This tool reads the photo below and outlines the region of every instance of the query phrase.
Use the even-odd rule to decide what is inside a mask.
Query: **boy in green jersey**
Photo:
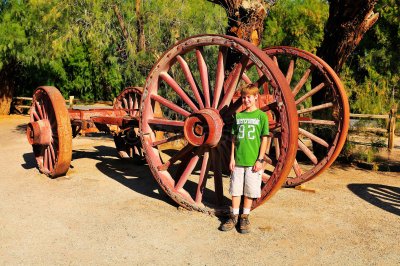
[[[232,172],[229,191],[232,196],[232,212],[228,220],[220,226],[222,231],[228,231],[234,228],[238,221],[241,198],[243,195],[243,210],[239,220],[239,228],[241,233],[248,233],[250,229],[249,215],[253,199],[261,197],[261,185],[263,169],[264,156],[267,145],[267,137],[269,134],[268,117],[264,112],[257,108],[256,104],[259,96],[259,89],[253,85],[247,85],[241,89],[241,97],[245,110],[236,114],[235,122],[232,128],[232,147],[231,158],[229,167]]]

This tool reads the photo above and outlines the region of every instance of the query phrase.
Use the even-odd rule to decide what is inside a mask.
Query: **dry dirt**
[[[41,175],[36,168],[31,148],[25,139],[24,126],[29,119],[25,116],[0,117],[0,265],[146,265],[150,264],[171,265],[256,265],[400,265],[400,172],[376,172],[336,164],[318,178],[306,184],[306,188],[315,189],[315,193],[283,188],[265,204],[252,212],[251,219],[253,231],[248,235],[242,235],[235,231],[220,233],[218,218],[195,212],[189,212],[179,208],[161,192],[146,166],[136,166],[117,159],[112,139],[104,137],[100,138],[80,137],[73,140],[73,156],[72,167],[67,176],[53,180]]]

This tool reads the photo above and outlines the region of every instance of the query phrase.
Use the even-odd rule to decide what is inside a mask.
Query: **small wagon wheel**
[[[339,78],[329,65],[320,58],[310,53],[296,48],[280,46],[263,49],[274,61],[286,76],[286,78],[290,85],[296,103],[299,123],[299,134],[298,143],[299,149],[293,167],[293,172],[288,176],[285,186],[292,187],[308,181],[314,178],[321,173],[332,164],[339,154],[345,142],[347,134],[349,122],[349,105],[345,90]]]
[[[144,156],[138,132],[138,123],[134,126],[128,126],[120,128],[118,132],[114,136],[114,140],[118,153],[121,158],[135,158],[140,161],[144,161]],[[127,87],[118,95],[114,103],[114,110],[122,110],[125,115],[134,118],[138,121],[139,119],[139,112],[143,88],[139,87]]]
[[[201,35],[186,39],[176,44],[161,57],[148,76],[144,89],[140,115],[140,128],[142,145],[146,155],[146,159],[154,177],[166,193],[176,202],[187,209],[210,213],[225,211],[229,202],[227,197],[228,178],[224,178],[224,167],[229,164],[231,142],[230,135],[234,114],[241,105],[241,100],[233,97],[237,88],[244,84],[243,75],[244,70],[251,76],[261,72],[264,76],[255,82],[258,86],[267,85],[273,100],[265,108],[273,113],[276,122],[271,127],[271,134],[280,134],[280,153],[273,167],[266,169],[261,198],[254,202],[253,208],[258,206],[270,197],[279,189],[289,173],[296,153],[298,128],[295,104],[286,80],[272,60],[256,47],[245,41],[230,36],[212,35]],[[230,72],[226,66],[227,52],[237,52],[238,59]],[[163,132],[161,139],[154,134],[155,129]],[[250,69],[245,69],[249,62],[254,66]],[[209,178],[214,182],[207,182]]]
[[[50,86],[41,86],[36,89],[33,94],[32,105],[30,109],[30,122],[27,127],[27,137],[30,144],[32,145],[35,158],[40,171],[50,177],[54,178],[66,174],[69,168],[72,156],[72,132],[69,114],[65,104],[65,100],[57,88]]]

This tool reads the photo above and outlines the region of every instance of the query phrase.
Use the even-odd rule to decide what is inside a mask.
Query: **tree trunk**
[[[275,1],[253,0],[209,0],[209,1],[222,6],[226,10],[228,18],[228,26],[226,30],[226,34],[240,38],[250,42],[257,46],[260,44],[262,36],[263,30],[263,23],[269,9]],[[270,4],[266,3],[269,2]]]
[[[267,12],[276,0],[267,1],[263,0],[207,0],[213,3],[220,5],[226,10],[228,18],[228,26],[226,30],[226,34],[232,36],[240,38],[250,42],[256,46],[260,45],[264,28],[263,27],[264,20],[268,12]],[[233,50],[229,50],[227,56],[225,69],[230,70],[240,61],[240,56]]]
[[[339,73],[347,59],[357,46],[366,32],[372,27],[379,17],[379,13],[374,13],[373,9],[377,1],[378,0],[330,0],[329,17],[325,29],[324,39],[316,54],[323,59],[338,73]]]
[[[141,0],[136,0],[135,10],[136,14],[137,33],[138,39],[137,52],[144,51],[145,51],[146,47],[145,45],[145,41],[144,26],[143,19],[142,15],[140,11],[141,4]]]
[[[12,100],[14,91],[14,83],[11,78],[12,76],[8,70],[7,72],[7,66],[0,71],[0,115],[7,115],[10,113],[11,105]]]
[[[348,58],[358,45],[366,32],[372,27],[379,17],[379,13],[374,13],[373,8],[378,0],[330,0],[329,17],[325,29],[324,39],[321,45],[317,50],[317,55],[329,64],[337,74],[339,73]],[[334,137],[328,129],[320,127],[315,133],[324,138],[328,143],[332,143]],[[321,91],[312,96],[313,107],[323,103],[325,94]],[[324,148],[317,144],[313,145],[314,154],[319,158],[323,157],[325,153]],[[321,119],[330,119],[329,113],[321,112],[314,113],[312,118]],[[312,87],[314,87],[322,81],[322,77],[317,74],[313,74],[312,79]]]

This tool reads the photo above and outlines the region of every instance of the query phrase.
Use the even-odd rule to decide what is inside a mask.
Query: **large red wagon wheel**
[[[66,174],[69,168],[72,156],[72,132],[69,114],[65,104],[65,100],[57,88],[50,86],[41,86],[34,91],[30,113],[30,122],[27,127],[27,135],[29,143],[32,145],[34,154],[40,171],[50,177],[54,178]]]
[[[294,164],[292,173],[288,176],[285,186],[295,186],[310,180],[314,178],[321,173],[332,164],[339,154],[345,142],[349,123],[349,106],[346,94],[343,86],[339,78],[329,65],[317,56],[294,47],[271,47],[264,50],[273,60],[286,76],[286,78],[290,85],[296,104],[299,123],[299,133],[298,144],[299,150]],[[317,102],[314,97],[319,97]]]
[[[243,77],[244,70],[250,77],[262,72],[262,77],[255,82],[258,86],[267,85],[271,99],[265,109],[270,111],[276,121],[270,125],[271,135],[280,135],[280,153],[273,167],[266,169],[261,198],[254,203],[253,208],[258,206],[270,197],[279,189],[289,173],[297,150],[297,117],[294,101],[286,80],[272,60],[256,47],[249,43],[240,39],[228,36],[209,35],[191,37],[178,43],[164,54],[150,72],[144,88],[140,117],[140,128],[142,144],[150,168],[156,180],[167,194],[180,205],[188,209],[211,213],[217,210],[224,210],[229,203],[227,194],[228,178],[223,179],[224,169],[229,163],[231,142],[230,135],[234,114],[241,105],[241,99],[233,97],[237,88],[244,84]],[[227,52],[235,52],[239,59],[229,72],[226,66]],[[162,137],[156,137],[154,130],[163,131]],[[253,67],[246,69],[250,62]]]
[[[144,160],[144,155],[143,153],[139,136],[138,125],[128,126],[120,128],[118,132],[114,137],[114,141],[119,155],[122,158],[136,158],[140,161]],[[114,104],[114,110],[123,110],[126,116],[129,116],[138,120],[139,120],[139,109],[140,107],[143,88],[139,87],[127,87],[118,95]]]

